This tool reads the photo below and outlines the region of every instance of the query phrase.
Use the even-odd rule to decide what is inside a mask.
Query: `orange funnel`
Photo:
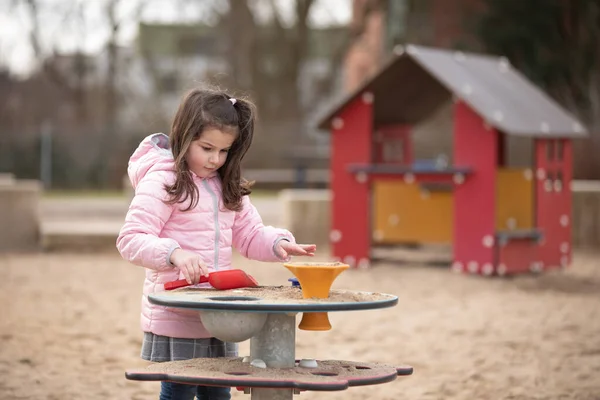
[[[333,282],[341,272],[349,268],[349,265],[337,262],[333,263],[303,262],[295,262],[291,263],[284,263],[284,266],[293,273],[300,283],[302,290],[303,298],[328,298],[330,289]],[[327,313],[304,313],[301,321],[298,328],[304,330],[321,331],[330,330],[331,328]]]

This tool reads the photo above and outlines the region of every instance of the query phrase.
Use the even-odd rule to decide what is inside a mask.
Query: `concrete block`
[[[15,183],[15,178],[13,174],[9,173],[0,173],[0,185],[10,185]]]
[[[600,248],[600,181],[573,181],[571,186],[572,192],[572,233],[573,247],[588,248]]]
[[[4,252],[13,251],[36,251],[41,248],[40,221],[39,205],[42,186],[39,181],[21,180],[16,180],[12,183],[4,184],[0,184],[0,251]]]
[[[282,212],[281,217],[281,226],[290,230],[294,235],[298,243],[329,244],[330,218],[330,208],[331,194],[328,189],[285,189],[280,192],[279,197]]]
[[[130,180],[129,176],[127,174],[122,177],[122,183],[123,191],[125,195],[129,200],[133,199],[135,193]]]

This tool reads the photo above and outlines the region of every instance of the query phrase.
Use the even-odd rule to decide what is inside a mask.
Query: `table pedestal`
[[[261,331],[255,336],[250,339],[250,360],[260,359],[264,361],[268,368],[295,368],[295,314],[277,314],[271,313],[268,317]],[[289,400],[293,398],[293,389],[279,389],[253,388],[251,391],[251,400]]]

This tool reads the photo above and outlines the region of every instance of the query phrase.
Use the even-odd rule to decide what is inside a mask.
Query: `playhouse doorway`
[[[451,246],[454,228],[453,213],[453,185],[446,175],[435,175],[452,165],[453,155],[452,132],[453,121],[452,112],[452,102],[448,99],[427,118],[410,126],[399,124],[380,124],[374,128],[374,153],[372,162],[376,164],[402,167],[415,173],[404,174],[402,178],[378,179],[373,181],[371,194],[372,252],[375,259],[391,259],[395,261],[420,262],[447,265],[451,262]]]
[[[524,231],[533,229],[535,225],[534,215],[535,203],[534,197],[535,189],[533,150],[533,138],[513,136],[499,132],[500,136],[498,164],[496,183],[495,225],[498,232],[509,231]]]

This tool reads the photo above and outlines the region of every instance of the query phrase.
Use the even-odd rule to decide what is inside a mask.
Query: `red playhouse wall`
[[[370,185],[368,177],[363,175],[358,177],[347,170],[348,165],[354,163],[370,164],[372,156],[372,123],[373,119],[372,102],[372,94],[368,94],[358,97],[345,107],[332,122],[331,165],[331,177],[330,186],[332,192],[331,211],[332,220],[330,238],[333,256],[348,264],[352,267],[367,267],[369,263],[371,242],[370,203]]]
[[[525,238],[523,239],[514,239],[505,244],[500,243],[497,245],[498,253],[498,263],[496,271],[500,274],[512,274],[525,272],[529,272],[534,266],[539,264],[539,246],[537,240],[529,238]]]
[[[571,246],[571,204],[572,156],[572,146],[570,140],[558,139],[537,139],[535,143],[536,185],[536,222],[543,235],[543,240],[539,250],[539,257],[544,269],[570,265],[572,255]]]
[[[498,152],[498,132],[493,129],[486,129],[484,122],[479,116],[462,101],[458,101],[454,107],[454,161],[455,167],[469,167],[474,172],[467,176],[463,183],[456,183],[454,193],[454,234],[453,247],[454,269],[474,273],[479,273],[494,267],[494,249],[493,243],[495,232],[495,208],[496,172]]]

